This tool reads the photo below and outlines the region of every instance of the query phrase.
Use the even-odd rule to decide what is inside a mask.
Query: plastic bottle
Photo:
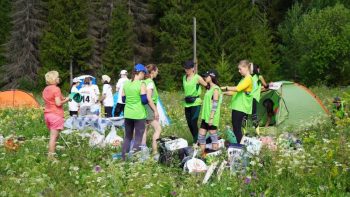
[[[140,146],[141,148],[141,154],[140,158],[141,162],[143,162],[149,159],[150,156],[149,149],[147,146]]]

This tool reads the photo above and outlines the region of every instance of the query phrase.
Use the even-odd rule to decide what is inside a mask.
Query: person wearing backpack
[[[186,74],[183,77],[183,85],[185,97],[184,100],[183,105],[185,108],[185,115],[188,126],[193,137],[193,143],[197,143],[198,137],[198,120],[200,112],[202,101],[200,97],[201,93],[201,89],[200,85],[204,86],[206,88],[207,84],[202,77],[195,73],[194,64],[195,63],[191,60],[185,62],[183,66]]]
[[[225,91],[223,94],[228,95],[232,95],[231,105],[232,113],[232,122],[234,133],[236,137],[238,143],[240,143],[243,137],[242,128],[242,123],[244,118],[248,115],[252,114],[252,110],[253,98],[251,94],[253,87],[253,82],[252,77],[250,73],[251,63],[247,60],[240,60],[238,67],[239,73],[244,77],[240,81],[238,85],[233,87],[226,86],[221,88]]]
[[[203,103],[203,107],[201,118],[202,120],[199,132],[198,138],[198,142],[201,148],[202,154],[204,154],[206,145],[206,133],[209,132],[213,150],[218,150],[218,137],[217,130],[219,125],[220,117],[220,108],[222,101],[222,93],[218,83],[218,75],[217,71],[213,70],[208,70],[204,75],[205,82],[208,83],[207,90],[204,96]]]

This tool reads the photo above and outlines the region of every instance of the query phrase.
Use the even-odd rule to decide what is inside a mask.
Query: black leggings
[[[198,120],[200,112],[200,106],[195,106],[191,107],[186,107],[185,110],[185,114],[188,126],[193,137],[193,143],[196,143],[198,138]]]
[[[237,143],[240,143],[243,136],[242,131],[242,124],[243,120],[246,115],[245,113],[239,111],[233,110],[232,111],[232,120],[233,130],[237,140]]]
[[[125,154],[130,152],[130,143],[133,138],[134,136],[135,138],[135,143],[134,141],[133,149],[140,150],[140,147],[142,140],[145,128],[145,123],[146,123],[145,119],[139,120],[133,119],[129,119],[125,118],[125,131],[124,140],[122,148],[122,157],[124,161],[125,159]],[[134,130],[135,132],[135,137],[134,135]]]
[[[117,103],[117,105],[114,112],[114,117],[119,117],[120,116],[123,111],[124,113],[125,104]]]
[[[107,118],[112,117],[112,113],[113,107],[107,107],[109,106],[105,107],[104,106],[105,112],[105,117]]]
[[[253,124],[255,128],[258,126],[258,122],[257,109],[258,101],[255,99],[253,99],[252,112],[252,118]]]

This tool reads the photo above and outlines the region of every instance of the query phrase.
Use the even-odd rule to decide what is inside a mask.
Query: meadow
[[[225,170],[220,180],[214,175],[206,185],[202,184],[204,174],[190,174],[184,171],[175,164],[171,166],[166,166],[159,164],[151,159],[145,162],[124,162],[112,159],[112,154],[121,151],[117,148],[91,148],[88,143],[88,139],[80,136],[76,133],[65,136],[69,149],[61,138],[58,142],[58,163],[47,160],[47,147],[49,134],[44,122],[42,110],[19,110],[9,109],[0,111],[0,134],[7,138],[11,136],[22,136],[26,139],[21,143],[17,151],[9,151],[0,145],[0,196],[145,196],[255,196],[259,197],[266,196],[350,196],[350,118],[346,118],[333,124],[329,122],[320,123],[311,128],[305,128],[294,130],[278,131],[293,133],[302,141],[302,148],[298,149],[291,148],[278,143],[278,147],[275,151],[264,147],[259,155],[251,158],[243,173],[235,173]],[[181,95],[176,92],[161,92],[161,97],[169,115],[172,120],[172,124],[164,129],[162,136],[173,135],[190,140],[191,136],[186,124],[183,108],[180,105]],[[339,88],[329,89],[325,87],[318,87],[312,89],[331,111],[333,97],[337,95],[343,97],[350,89]],[[221,131],[230,123],[231,114],[228,106],[229,98],[225,98],[222,109]],[[280,138],[277,134],[276,141]]]

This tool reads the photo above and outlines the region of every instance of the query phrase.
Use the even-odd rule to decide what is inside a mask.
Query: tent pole
[[[198,65],[196,51],[197,40],[196,39],[196,17],[193,17],[193,61],[195,65],[195,73],[199,72],[198,71]]]

